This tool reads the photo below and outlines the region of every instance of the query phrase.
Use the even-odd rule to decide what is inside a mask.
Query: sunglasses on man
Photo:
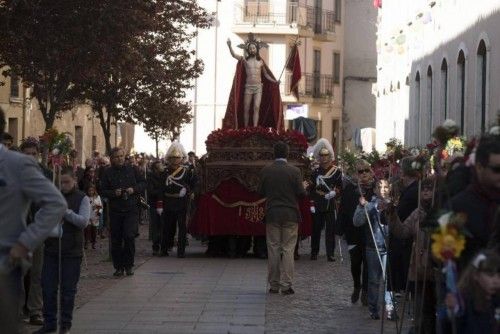
[[[370,173],[371,171],[371,169],[367,168],[368,169],[361,169],[357,171],[359,173],[357,174]]]

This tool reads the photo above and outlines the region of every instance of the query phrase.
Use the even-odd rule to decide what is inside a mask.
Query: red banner
[[[287,69],[292,72],[292,76],[290,86],[290,91],[298,100],[299,98],[298,84],[301,78],[301,68],[299,54],[297,45],[293,45],[289,59],[286,65]]]

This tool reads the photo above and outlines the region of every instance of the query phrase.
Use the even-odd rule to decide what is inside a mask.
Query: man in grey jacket
[[[0,282],[0,324],[2,324],[2,332],[9,333],[16,333],[18,324],[22,269],[29,266],[29,255],[37,246],[43,242],[50,232],[60,221],[66,209],[65,200],[55,186],[43,175],[34,159],[22,154],[8,150],[0,143]],[[26,216],[32,201],[40,207],[34,218],[34,222],[26,227]],[[4,112],[0,109],[0,137],[3,133],[6,125]]]
[[[279,142],[274,145],[275,162],[263,168],[261,172],[261,181],[259,189],[259,193],[266,198],[265,220],[266,226],[266,238],[268,253],[268,279],[270,286],[269,293],[278,293],[281,286],[281,293],[285,295],[293,294],[292,284],[294,272],[294,250],[297,239],[298,227],[300,216],[298,198],[305,195],[305,189],[300,169],[287,163],[289,147],[285,142]],[[283,265],[280,271],[280,261]]]

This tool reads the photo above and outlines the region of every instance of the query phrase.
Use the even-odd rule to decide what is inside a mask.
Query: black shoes
[[[278,294],[279,292],[279,288],[270,288],[269,291],[270,294]]]
[[[169,255],[168,251],[161,251],[159,255],[161,257],[168,257]]]
[[[286,290],[282,290],[281,293],[283,295],[291,295],[295,293],[293,289],[291,288],[290,288]]]
[[[179,258],[185,258],[185,254],[183,253],[178,253],[177,256]]]
[[[133,269],[131,268],[127,268],[123,269],[117,269],[113,274],[113,276],[118,277],[122,277],[125,273],[127,276],[131,276],[134,275]]]
[[[122,269],[117,269],[113,274],[113,276],[118,277],[120,277],[124,275],[124,270]]]
[[[371,312],[370,314],[370,318],[374,320],[379,320],[380,318],[381,317],[377,314],[379,313],[375,313]]]
[[[335,262],[335,260],[334,256],[327,256],[327,261],[330,262]]]
[[[42,326],[44,324],[43,319],[40,315],[32,315],[34,316],[30,316],[29,320],[29,324],[31,325],[38,326]]]
[[[353,292],[351,296],[351,301],[353,304],[357,302],[359,300],[361,289],[359,288],[354,288]]]
[[[310,259],[311,260],[317,260],[318,259],[318,255],[316,254],[311,254]]]

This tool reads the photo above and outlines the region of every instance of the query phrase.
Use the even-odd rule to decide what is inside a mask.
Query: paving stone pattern
[[[267,272],[267,261],[252,258],[238,259],[206,258],[203,254],[204,249],[197,241],[191,241],[186,258],[181,260],[175,257],[153,258],[141,265],[133,276],[120,279],[75,311],[72,333],[212,333],[216,334],[237,333],[380,333],[380,322],[369,319],[367,309],[349,302],[352,289],[347,257],[342,265],[339,260],[334,263],[327,262],[323,252],[317,262],[308,259],[309,247],[308,242],[301,245],[302,258],[296,262],[295,295],[287,296],[267,294],[266,278]],[[384,333],[395,333],[394,323],[386,322],[387,327]]]

